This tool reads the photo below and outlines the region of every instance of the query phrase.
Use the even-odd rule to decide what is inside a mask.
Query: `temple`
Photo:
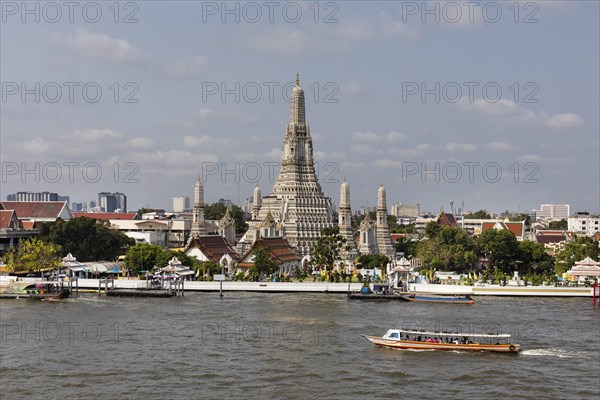
[[[308,255],[320,235],[322,229],[333,226],[333,216],[330,198],[326,197],[323,193],[315,172],[313,156],[313,147],[309,124],[306,119],[304,91],[300,86],[300,80],[297,74],[296,85],[292,91],[290,113],[290,120],[286,127],[286,133],[283,141],[280,171],[270,194],[261,198],[259,186],[254,189],[254,200],[253,219],[248,222],[250,226],[248,231],[238,245],[238,251],[243,254],[262,235],[261,226],[269,214],[277,228],[273,230],[278,236],[285,237],[288,242],[302,256]]]

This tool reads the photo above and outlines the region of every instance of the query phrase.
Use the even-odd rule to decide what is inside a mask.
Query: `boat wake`
[[[561,349],[547,348],[549,349],[530,349],[521,351],[520,354],[526,356],[539,356],[546,357],[569,358],[590,358],[590,354],[588,352],[572,351]]]

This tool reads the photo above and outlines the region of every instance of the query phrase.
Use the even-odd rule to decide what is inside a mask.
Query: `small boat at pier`
[[[373,300],[401,300],[401,295],[394,291],[393,286],[389,283],[374,283],[369,285],[365,284],[360,291],[348,291],[348,299]]]
[[[65,286],[63,281],[36,281],[32,282],[22,281],[10,281],[4,282],[0,286],[0,298],[10,298],[14,299],[21,298],[27,298],[43,300],[55,300],[67,298],[70,294],[70,290]]]
[[[395,349],[426,350],[443,350],[488,352],[517,353],[520,351],[521,344],[515,344],[510,342],[511,334],[492,333],[482,334],[416,330],[389,329],[383,337],[365,335],[361,335],[378,347],[383,347]]]
[[[411,302],[420,302],[441,303],[464,304],[474,304],[475,302],[471,296],[467,294],[450,294],[428,293],[421,293],[405,292],[400,294],[401,299]]]

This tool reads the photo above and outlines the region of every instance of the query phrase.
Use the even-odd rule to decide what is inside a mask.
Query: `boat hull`
[[[386,339],[376,336],[362,335],[369,341],[379,347],[383,347],[395,349],[422,350],[462,351],[491,352],[511,353],[515,354],[520,351],[520,344],[483,344],[479,343],[465,344],[443,343],[434,343],[428,342],[390,339]]]
[[[456,296],[458,297],[450,296],[422,295],[416,294],[402,294],[401,297],[403,300],[411,302],[425,302],[434,303],[457,304],[474,304],[475,302],[472,298],[466,297]]]

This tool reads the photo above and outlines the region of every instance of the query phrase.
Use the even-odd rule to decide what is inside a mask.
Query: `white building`
[[[580,215],[576,215],[576,216],[568,218],[568,231],[573,232],[579,235],[584,235],[590,237],[592,237],[596,232],[600,232],[600,216]]]
[[[190,201],[189,197],[185,196],[179,196],[177,197],[173,197],[173,212],[177,213],[185,211],[190,209]]]
[[[565,219],[569,218],[570,214],[570,204],[543,204],[540,206],[540,210],[533,210],[535,214],[537,220],[541,219],[550,220],[558,220]]]
[[[391,206],[391,214],[397,217],[409,217],[416,218],[420,216],[420,204],[410,204],[396,203]]]

